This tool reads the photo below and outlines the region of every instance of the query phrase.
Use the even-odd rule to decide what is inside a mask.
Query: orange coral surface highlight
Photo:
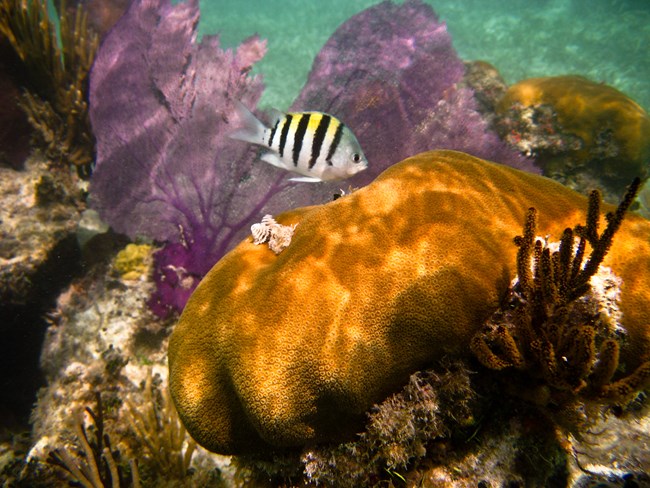
[[[191,435],[203,446],[217,453],[252,453],[273,447],[300,446],[315,442],[350,438],[360,426],[369,407],[406,383],[410,374],[445,356],[469,356],[469,340],[498,305],[516,271],[514,236],[519,235],[528,207],[537,207],[539,233],[559,239],[564,229],[585,221],[587,199],[551,180],[452,151],[426,152],[392,166],[368,186],[328,204],[294,210],[276,217],[282,225],[298,224],[290,246],[279,255],[246,239],[214,266],[193,294],[172,335],[169,348],[170,388],[181,417]],[[623,351],[631,363],[650,356],[650,222],[634,215],[627,216],[605,261],[624,281],[622,306],[630,338]]]

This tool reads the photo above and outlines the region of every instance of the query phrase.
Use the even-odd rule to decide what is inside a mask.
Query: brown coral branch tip
[[[593,250],[587,262],[582,270],[576,278],[576,285],[581,284],[586,284],[597,270],[608,251],[611,246],[613,237],[620,227],[626,212],[634,200],[640,188],[641,182],[640,178],[636,178],[628,188],[622,200],[614,213],[610,213],[606,214],[607,226],[599,237],[597,229],[600,212],[601,195],[596,189],[590,194],[588,215],[586,228],[579,226],[576,229],[576,233],[587,240],[592,247]]]
[[[627,376],[615,378],[619,368],[620,338],[585,302],[598,300],[590,293],[590,279],[598,272],[627,211],[639,190],[641,181],[637,177],[630,186],[615,212],[606,214],[607,227],[600,234],[598,227],[601,205],[601,192],[593,191],[589,197],[586,224],[566,229],[561,238],[558,251],[553,251],[539,240],[535,240],[537,213],[533,207],[527,211],[523,228],[523,235],[515,237],[518,278],[509,293],[510,301],[492,316],[470,342],[470,348],[481,364],[493,370],[517,369],[527,378],[526,383],[551,389],[550,401],[562,399],[573,402],[578,398],[620,404],[630,401],[635,393],[650,384],[650,361],[645,362]],[[592,249],[588,259],[583,263],[587,242]],[[578,245],[573,243],[578,236]]]

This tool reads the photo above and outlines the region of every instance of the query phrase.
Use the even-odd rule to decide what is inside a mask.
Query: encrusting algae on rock
[[[203,446],[215,452],[234,454],[255,453],[273,447],[303,446],[312,443],[350,439],[363,421],[366,410],[408,382],[409,375],[447,356],[468,356],[471,337],[497,308],[516,272],[516,248],[511,244],[530,206],[539,209],[538,234],[561,235],[564,229],[584,220],[587,199],[553,181],[452,151],[435,151],[417,155],[391,167],[368,186],[326,205],[298,209],[276,217],[282,225],[298,224],[290,245],[279,256],[247,239],[217,263],[194,292],[171,337],[169,349],[170,389],[182,420],[192,436]],[[625,220],[603,264],[612,268],[624,283],[621,304],[628,341],[620,353],[631,369],[650,356],[650,262],[649,221],[630,214]]]

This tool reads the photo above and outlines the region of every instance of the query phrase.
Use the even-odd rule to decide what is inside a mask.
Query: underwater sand
[[[640,103],[646,110],[650,110],[650,0],[506,0],[498,2],[481,0],[441,0],[427,2],[446,23],[462,60],[486,60],[496,66],[509,84],[528,77],[567,74],[580,74],[616,87]],[[262,73],[267,87],[261,101],[263,107],[287,108],[300,91],[318,51],[340,24],[356,13],[378,2],[363,0],[331,0],[326,3],[302,0],[202,0],[200,32],[206,34],[219,32],[224,46],[232,47],[256,32],[268,41],[268,54],[256,67],[257,73]]]

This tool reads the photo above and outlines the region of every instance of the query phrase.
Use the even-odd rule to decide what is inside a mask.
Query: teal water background
[[[447,24],[457,51],[463,60],[484,60],[496,66],[509,84],[528,77],[568,74],[577,74],[614,86],[634,99],[648,111],[650,104],[650,0],[505,0],[497,1],[475,0],[432,0],[426,1]],[[201,0],[200,34],[220,33],[224,47],[233,47],[255,32],[268,41],[268,52],[255,71],[263,74],[266,87],[260,106],[286,109],[300,92],[316,54],[339,25],[360,11],[379,2],[364,0]]]

